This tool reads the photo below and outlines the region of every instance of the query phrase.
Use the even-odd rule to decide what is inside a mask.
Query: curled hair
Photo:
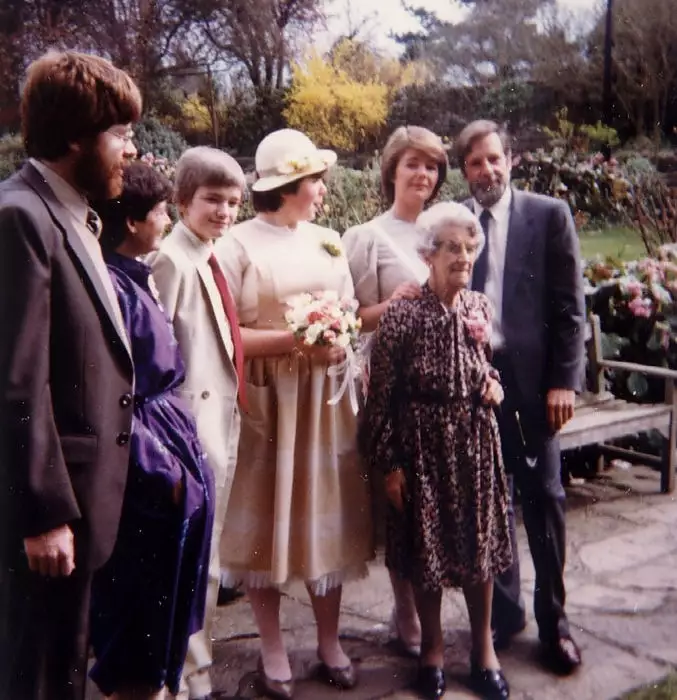
[[[422,238],[416,250],[422,258],[428,258],[436,253],[440,244],[439,238],[440,232],[449,227],[457,227],[467,230],[473,239],[478,238],[477,257],[481,252],[487,240],[478,217],[469,208],[462,204],[454,202],[442,202],[433,205],[418,216],[416,223],[422,232]]]
[[[48,160],[56,160],[68,154],[70,144],[93,138],[117,124],[125,124],[139,120],[142,108],[142,100],[139,90],[128,74],[101,57],[71,51],[61,52],[48,52],[29,66],[21,103],[22,133],[28,156]]]
[[[127,221],[131,220],[137,222],[145,221],[151,210],[161,202],[170,200],[172,195],[172,185],[168,179],[151,167],[139,161],[137,161],[125,168],[123,179],[123,190],[121,196],[117,199],[93,205],[101,218],[103,226],[100,241],[102,248],[109,250],[114,250],[123,243],[129,232]]]

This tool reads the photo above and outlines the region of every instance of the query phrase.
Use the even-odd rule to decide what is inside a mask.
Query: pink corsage
[[[489,324],[485,317],[480,312],[472,310],[463,319],[467,330],[470,337],[479,344],[483,345],[488,343],[490,338],[490,329]]]

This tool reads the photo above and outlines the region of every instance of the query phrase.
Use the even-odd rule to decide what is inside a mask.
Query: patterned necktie
[[[102,227],[102,223],[100,218],[96,212],[92,209],[88,209],[86,219],[86,225],[89,230],[98,238],[100,235]]]
[[[490,243],[489,230],[490,222],[493,218],[490,210],[484,209],[479,218],[485,237],[485,244],[483,249],[475,263],[472,275],[472,289],[479,292],[484,292],[488,275]]]
[[[235,367],[238,378],[238,397],[240,405],[245,411],[247,407],[246,390],[244,378],[244,357],[242,341],[236,307],[233,299],[225,276],[222,271],[214,254],[211,254],[208,260],[224,309],[230,328],[234,350]]]

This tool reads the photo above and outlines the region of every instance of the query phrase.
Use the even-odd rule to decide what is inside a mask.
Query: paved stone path
[[[515,700],[611,700],[629,690],[662,678],[677,665],[677,498],[658,494],[658,475],[649,469],[634,467],[630,470],[612,470],[593,482],[582,483],[568,488],[568,516],[567,607],[574,634],[584,653],[584,667],[574,676],[563,680],[542,671],[537,662],[537,630],[531,614],[528,627],[501,658]],[[403,700],[417,697],[405,690],[415,671],[415,662],[401,658],[389,647],[387,623],[392,605],[387,574],[381,561],[374,563],[369,579],[346,586],[341,624],[347,650],[359,667],[360,683],[354,691],[342,693],[311,679],[317,662],[313,616],[304,588],[292,589],[282,603],[282,620],[297,682],[296,700],[322,700],[341,697],[357,700],[388,698]],[[216,631],[214,687],[236,697],[255,698],[254,682],[259,643],[247,602],[243,600],[219,610]],[[476,697],[464,685],[468,667],[469,636],[467,615],[461,594],[449,592],[444,597],[443,616],[447,642],[446,667],[449,689],[445,698],[468,699]],[[533,571],[524,533],[520,527],[520,544],[525,599],[532,604]]]

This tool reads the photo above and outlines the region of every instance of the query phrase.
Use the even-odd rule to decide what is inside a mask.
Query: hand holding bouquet
[[[286,301],[289,307],[285,317],[289,328],[304,346],[334,346],[344,349],[356,347],[361,321],[356,314],[358,303],[354,298],[342,298],[333,290],[299,294]]]
[[[357,398],[355,388],[359,367],[354,352],[357,345],[361,321],[357,316],[358,302],[352,298],[341,298],[336,291],[327,290],[296,295],[287,301],[289,308],[285,315],[286,322],[303,349],[324,348],[324,357],[328,364],[341,363],[328,369],[328,375],[342,378],[342,383],[335,395],[328,403],[334,406],[348,389],[355,414],[357,411]]]

